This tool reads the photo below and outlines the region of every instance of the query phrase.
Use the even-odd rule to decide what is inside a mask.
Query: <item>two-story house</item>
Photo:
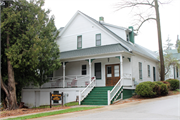
[[[69,21],[65,27],[60,29],[60,34],[57,43],[59,46],[60,52],[60,58],[62,62],[62,67],[58,70],[54,71],[50,81],[41,86],[41,88],[36,88],[30,89],[31,87],[24,88],[22,91],[22,101],[29,105],[36,106],[49,104],[49,92],[58,93],[65,92],[66,102],[76,101],[78,99],[80,104],[92,104],[105,105],[110,104],[114,101],[119,99],[131,97],[136,85],[140,82],[149,81],[156,81],[159,79],[158,70],[158,63],[157,56],[151,51],[135,43],[135,37],[136,35],[133,30],[133,27],[126,28],[110,24],[105,23],[103,17],[100,17],[98,21],[81,12],[82,11],[77,11],[70,21]],[[151,41],[147,41],[147,43]]]

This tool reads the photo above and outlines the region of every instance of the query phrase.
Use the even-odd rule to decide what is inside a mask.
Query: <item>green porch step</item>
[[[107,105],[108,104],[107,99],[107,92],[108,90],[112,90],[113,86],[109,86],[105,87],[95,87],[88,95],[81,103],[83,105]]]

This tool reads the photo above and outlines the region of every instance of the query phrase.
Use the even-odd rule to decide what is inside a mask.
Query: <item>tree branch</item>
[[[151,20],[157,20],[154,18],[148,18],[144,20],[143,20],[137,29],[134,30],[138,32],[141,27],[146,21]]]

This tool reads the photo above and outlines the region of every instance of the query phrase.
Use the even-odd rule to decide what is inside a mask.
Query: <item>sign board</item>
[[[54,101],[58,101],[58,103],[61,99],[61,103],[63,107],[63,92],[60,94],[52,94],[50,91],[50,109],[52,105],[51,104],[52,99]]]

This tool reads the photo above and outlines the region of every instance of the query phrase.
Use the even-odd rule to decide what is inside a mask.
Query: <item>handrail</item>
[[[90,92],[95,86],[96,82],[95,84],[96,80],[96,79],[94,76],[92,80],[90,83],[82,92],[80,90],[79,93],[79,105],[80,105],[82,100],[84,100],[84,99]],[[88,89],[89,88],[91,89]],[[84,94],[84,95],[83,96],[83,94]]]
[[[122,86],[122,79],[124,78],[121,78],[116,84],[111,91],[108,91],[108,104],[109,106],[112,100],[121,88]]]

